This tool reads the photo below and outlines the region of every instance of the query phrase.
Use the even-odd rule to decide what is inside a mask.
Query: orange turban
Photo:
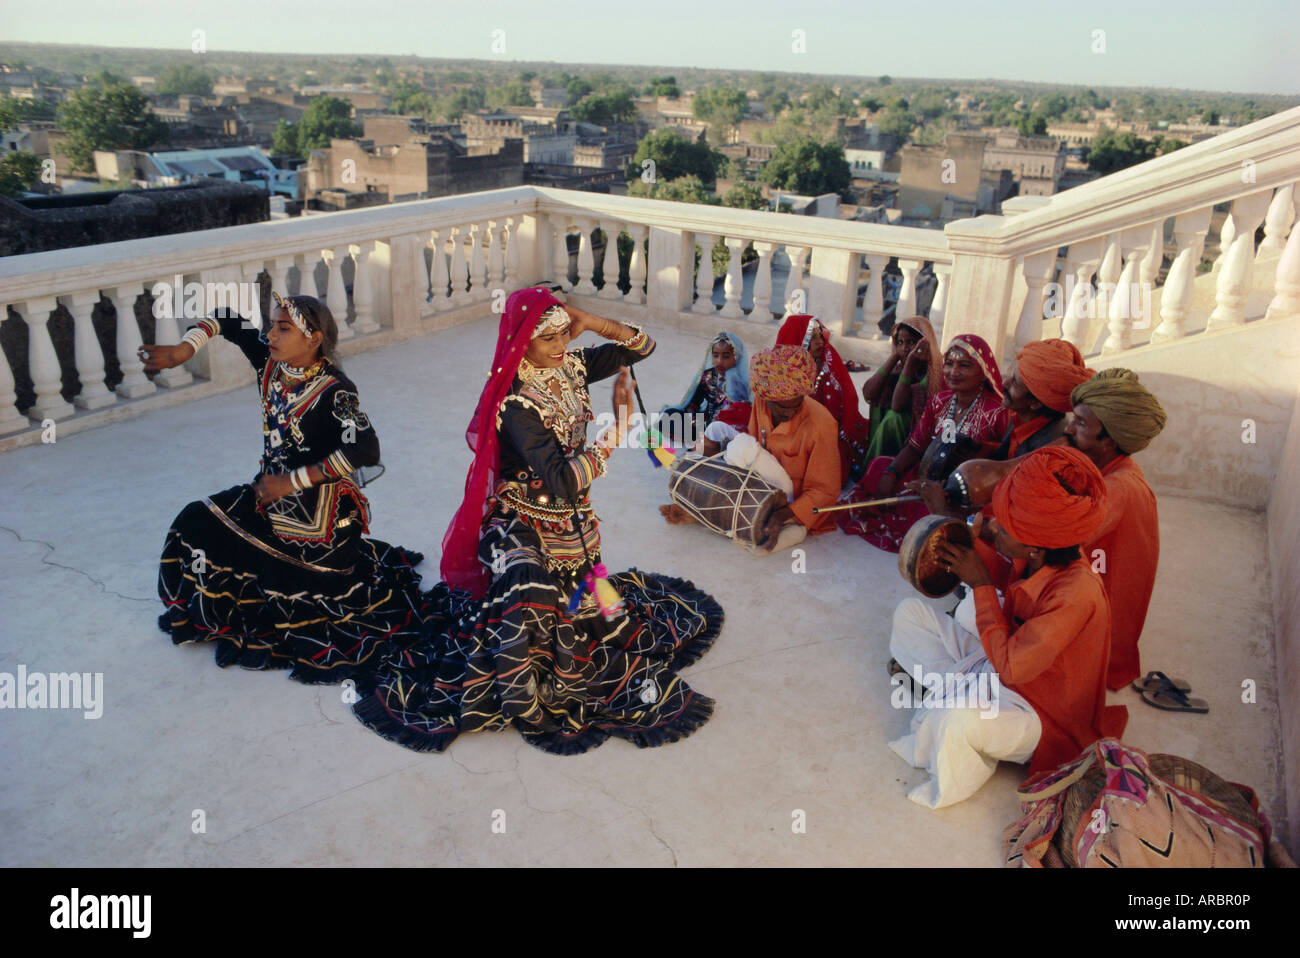
[[[996,518],[1009,535],[1027,545],[1048,548],[1062,548],[1089,542],[1105,519],[1106,486],[1100,471],[1085,454],[1071,447],[1049,446],[1034,451],[1024,457],[995,488],[992,503]]]
[[[765,400],[785,402],[810,393],[815,383],[817,369],[810,353],[800,346],[786,345],[777,345],[771,348],[755,353],[750,363],[750,384],[754,395]]]
[[[1081,353],[1074,345],[1063,339],[1050,339],[1028,343],[1017,355],[1017,373],[1021,383],[1045,406],[1062,413],[1071,412],[1071,393],[1074,388],[1093,377],[1094,371],[1086,367]]]

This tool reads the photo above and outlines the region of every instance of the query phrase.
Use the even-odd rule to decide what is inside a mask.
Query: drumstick
[[[826,507],[814,507],[811,511],[815,514],[864,507],[893,505],[911,502],[921,501],[923,497],[915,494],[906,495],[863,501],[839,504]]]

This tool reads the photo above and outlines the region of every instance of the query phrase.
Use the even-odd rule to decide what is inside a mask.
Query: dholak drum
[[[717,532],[756,549],[762,540],[764,527],[777,506],[781,491],[753,471],[730,465],[719,455],[707,458],[679,456],[669,477],[669,493],[672,499],[700,523]]]
[[[970,547],[974,544],[969,527],[962,520],[940,515],[928,515],[916,522],[903,537],[898,556],[899,570],[903,577],[919,591],[928,597],[937,598],[950,594],[961,581],[956,574],[943,568],[936,554],[937,544],[947,541]]]

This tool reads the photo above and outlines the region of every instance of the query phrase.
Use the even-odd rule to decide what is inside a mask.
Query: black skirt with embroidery
[[[166,608],[158,623],[175,644],[211,641],[218,665],[257,669],[291,669],[291,677],[305,683],[330,683],[356,678],[374,668],[379,653],[411,643],[419,637],[421,625],[432,609],[428,598],[419,591],[420,577],[414,570],[422,555],[363,536],[358,506],[349,496],[340,497],[339,513],[330,542],[296,543],[279,538],[258,506],[252,485],[236,486],[185,506],[166,534],[159,571],[158,592]]]
[[[361,721],[387,739],[416,750],[443,751],[460,732],[515,727],[527,742],[547,752],[580,754],[614,736],[647,748],[677,741],[699,728],[712,715],[713,700],[695,691],[676,674],[707,651],[723,627],[723,610],[713,598],[682,579],[631,570],[609,577],[625,603],[626,613],[606,622],[589,595],[572,615],[567,608],[577,576],[547,569],[538,531],[518,513],[500,502],[485,523],[478,556],[494,570],[488,592],[480,602],[441,583],[429,594],[433,607],[420,642],[388,657],[371,678],[357,680],[362,697],[352,708]]]

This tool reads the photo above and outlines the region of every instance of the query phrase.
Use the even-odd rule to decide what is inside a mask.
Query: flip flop
[[[868,366],[854,360],[849,360],[845,362],[845,368],[851,372],[867,371]]]
[[[1184,679],[1172,679],[1160,671],[1154,670],[1147,673],[1144,678],[1135,680],[1131,683],[1132,688],[1140,692],[1149,691],[1155,693],[1169,687],[1176,689],[1181,692],[1186,693],[1191,691],[1191,685]]]
[[[1190,697],[1185,693],[1171,686],[1157,691],[1144,691],[1140,694],[1145,702],[1159,709],[1179,712],[1206,713],[1210,710],[1205,700]]]

